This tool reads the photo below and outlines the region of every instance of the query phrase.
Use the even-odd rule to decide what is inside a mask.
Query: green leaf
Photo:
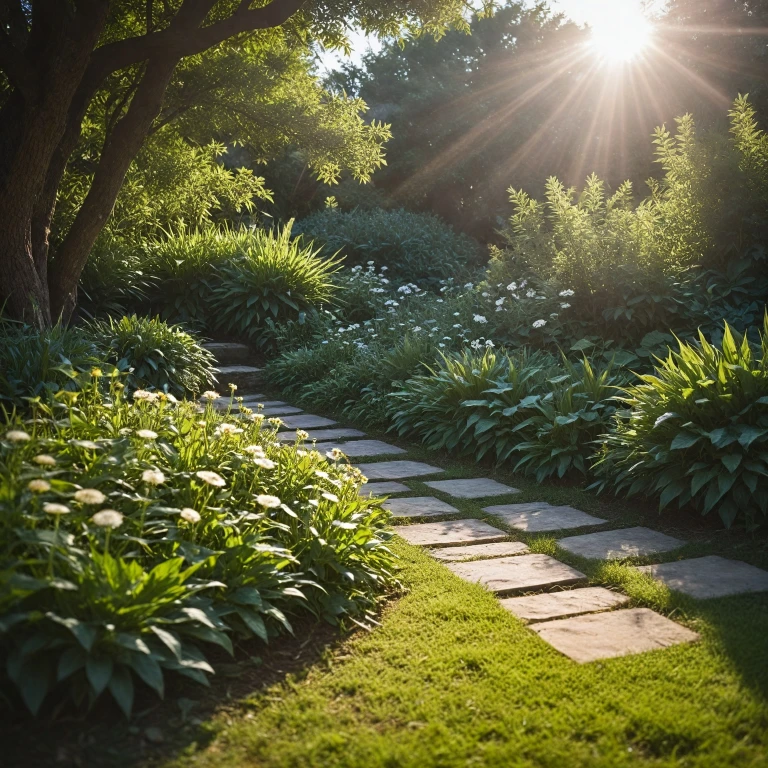
[[[689,448],[699,441],[701,436],[690,432],[680,432],[675,436],[670,445],[670,450],[680,450]]]
[[[129,658],[129,663],[131,667],[142,680],[146,684],[155,690],[162,699],[164,695],[164,682],[162,670],[159,664],[153,657],[142,654],[131,654]]]
[[[18,682],[23,701],[33,715],[37,714],[48,692],[51,677],[50,670],[50,662],[48,658],[33,657],[22,666]]]
[[[113,660],[109,657],[89,655],[86,664],[86,676],[96,696],[100,695],[107,686],[113,673]]]
[[[721,461],[730,473],[734,473],[738,468],[741,462],[742,458],[741,454],[728,454],[728,455],[721,457]]]
[[[109,682],[109,691],[123,712],[126,718],[130,718],[134,696],[134,688],[132,679],[129,671],[123,666],[118,666],[114,671]]]

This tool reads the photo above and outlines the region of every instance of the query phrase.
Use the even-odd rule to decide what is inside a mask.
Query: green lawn
[[[560,655],[503,608],[485,589],[461,581],[423,552],[396,539],[392,544],[402,559],[402,594],[392,597],[382,612],[380,627],[319,646],[310,663],[254,694],[241,684],[229,698],[219,682],[218,698],[199,724],[182,723],[175,700],[144,715],[131,730],[93,726],[91,756],[103,745],[104,761],[85,764],[184,766],[331,766],[368,768],[410,766],[687,766],[766,766],[768,756],[768,594],[698,602],[672,593],[623,565],[584,561],[558,549],[553,538],[515,534],[510,537],[527,541],[534,551],[550,553],[588,573],[593,583],[618,585],[632,597],[632,606],[648,606],[701,633],[700,643],[581,666]],[[569,504],[612,520],[604,527],[644,524],[689,540],[683,555],[722,554],[768,568],[767,538],[722,531],[680,515],[660,516],[653,509],[563,486],[547,485],[413,449],[408,456],[447,467],[444,477],[490,475],[523,489],[515,501],[541,500]],[[144,727],[161,724],[167,739],[162,748],[139,746]],[[477,502],[450,500],[467,516],[483,516],[480,507],[505,500]],[[433,493],[422,482],[404,481],[419,495]]]

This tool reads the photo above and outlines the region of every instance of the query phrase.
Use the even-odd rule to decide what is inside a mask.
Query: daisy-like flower
[[[84,488],[75,492],[74,496],[75,500],[81,503],[89,505],[103,504],[107,497],[100,490],[89,488]]]
[[[72,444],[78,447],[82,448],[86,450],[97,450],[101,447],[93,441],[89,440],[71,440]]]
[[[329,477],[328,473],[322,470],[315,470],[314,474],[318,477],[322,478],[323,479],[328,479]]]
[[[254,460],[255,464],[260,467],[269,470],[274,469],[276,465],[275,462],[265,457],[259,457]]]
[[[297,429],[296,433],[299,440],[306,440],[310,437],[307,431],[301,429]]]
[[[473,321],[480,324],[485,324],[488,322],[486,317],[483,316],[478,314],[473,315]]]
[[[43,466],[56,466],[56,459],[52,456],[45,454],[40,454],[31,459],[37,464]]]
[[[328,492],[324,492],[320,495],[324,498],[334,503],[338,503],[339,501],[338,497],[334,494]]]
[[[511,292],[512,292],[516,291],[518,287],[516,282],[512,281],[507,287],[507,290]]]
[[[264,457],[264,450],[261,445],[253,444],[255,445],[250,445],[243,448],[243,452],[252,455],[256,457]]]
[[[19,443],[29,441],[31,438],[29,434],[23,431],[19,430],[10,430],[5,434],[5,438],[10,441]]]
[[[202,393],[201,398],[209,401],[213,401],[218,399],[221,397],[219,393],[211,390]]]
[[[180,517],[185,521],[194,524],[200,522],[201,518],[200,514],[195,510],[191,508],[183,508],[180,512]]]
[[[243,432],[243,430],[235,425],[227,423],[223,423],[218,426],[217,430],[220,434],[225,435],[231,435],[238,434]]]
[[[338,448],[334,448],[326,453],[326,457],[335,462],[343,458],[345,454]]]
[[[308,454],[307,450],[301,449],[297,449],[296,454],[301,457],[306,457]]]
[[[238,388],[236,384],[232,383],[229,383],[228,386],[230,390],[230,392],[234,393]]]
[[[265,418],[265,416],[261,413],[253,413],[251,417],[251,418],[254,422],[259,424],[263,422]]]
[[[575,292],[571,289],[565,289],[567,290],[560,291],[558,295],[561,297],[569,297],[573,296]]]
[[[218,474],[212,471],[200,470],[195,473],[197,477],[207,484],[216,487],[223,487],[226,485],[226,481]]]
[[[27,488],[34,493],[44,493],[51,490],[51,486],[48,481],[41,479],[33,479],[28,483]]]
[[[141,389],[136,389],[132,395],[133,399],[138,401],[142,400],[146,401],[150,401],[154,400],[156,396],[152,393],[148,391]]]
[[[43,510],[46,514],[55,515],[61,515],[70,513],[71,510],[65,505],[58,503],[49,502],[43,505]]]
[[[276,417],[272,417],[268,419],[267,418],[268,423],[276,427],[282,426],[283,422],[280,418]]]
[[[135,433],[139,438],[147,440],[154,440],[158,438],[158,434],[152,430],[148,429],[138,429]]]
[[[164,393],[164,399],[169,402],[173,404],[178,404],[178,400],[173,394],[169,393]]]
[[[532,326],[533,328],[538,329],[544,327],[547,323],[547,321],[543,319],[540,319],[533,322]]]
[[[163,471],[147,469],[142,474],[142,481],[148,484],[157,486],[163,484],[166,479]]]
[[[116,529],[122,525],[124,518],[122,514],[115,510],[109,509],[103,509],[93,515],[91,519],[94,524],[100,527],[112,529]]]
[[[567,309],[571,307],[571,304],[566,302],[560,303],[561,309]]]
[[[263,494],[259,494],[256,498],[257,503],[262,506],[266,508],[276,508],[280,506],[282,502],[278,497],[271,495]]]

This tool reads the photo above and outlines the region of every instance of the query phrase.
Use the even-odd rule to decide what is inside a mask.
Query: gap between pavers
[[[372,496],[377,497],[406,492],[412,492],[409,487],[401,483],[394,481],[382,481],[380,482],[368,483],[363,485],[359,488],[358,495],[364,497]]]
[[[496,505],[483,508],[483,511],[498,517],[503,520],[505,524],[515,529],[530,532],[537,532],[570,529],[588,526],[600,525],[608,521],[593,516],[569,506],[553,506],[544,502],[535,502],[531,503]]]
[[[412,477],[442,473],[444,469],[421,462],[405,460],[393,460],[395,461],[367,463],[356,466],[369,480],[394,480]]]
[[[323,450],[329,451],[335,448],[341,451],[348,457],[356,458],[369,456],[390,455],[395,455],[407,453],[405,449],[377,440],[359,440],[355,441],[340,443],[328,443],[323,446]]]
[[[612,611],[532,624],[530,626],[540,637],[566,656],[577,662],[582,663],[640,653],[698,640],[698,634],[647,608],[636,608]]]
[[[636,567],[638,571],[645,573],[661,581],[669,588],[697,599],[709,599],[741,594],[768,591],[768,572],[744,562],[713,555],[660,564]]]
[[[568,617],[611,609],[625,604],[631,599],[627,596],[603,587],[585,587],[565,591],[553,592],[501,599],[500,604],[519,618],[527,622],[543,621]]]
[[[454,573],[467,581],[478,583],[499,595],[516,594],[527,592],[540,591],[587,582],[587,575],[545,554],[529,554],[505,558],[481,560],[461,563],[450,563],[446,566]]]
[[[631,527],[563,538],[557,542],[562,548],[581,557],[606,560],[651,555],[674,550],[684,545],[684,541],[644,527]]]
[[[460,514],[460,510],[445,502],[433,497],[407,497],[409,498],[389,499],[382,506],[392,513],[393,518],[402,518],[425,517]]]
[[[426,483],[429,487],[456,498],[472,499],[520,493],[519,489],[508,486],[488,478],[473,478],[471,479],[459,479],[432,481]]]
[[[488,543],[501,541],[509,537],[507,533],[482,521],[474,519],[459,520],[399,526],[394,530],[397,534],[411,544],[419,546],[432,547],[442,547],[457,546],[475,543]]]
[[[505,541],[493,543],[450,547],[430,550],[429,552],[434,558],[444,562],[459,562],[474,559],[505,557],[529,553],[529,548],[525,543],[516,541]]]
[[[324,429],[308,430],[308,437],[304,443],[311,444],[312,441],[323,442],[334,441],[349,438],[358,438],[365,437],[365,433],[359,430],[350,428],[337,428],[333,429]],[[277,436],[279,441],[288,442],[292,442],[296,440],[295,428],[293,431],[287,431],[279,432]]]

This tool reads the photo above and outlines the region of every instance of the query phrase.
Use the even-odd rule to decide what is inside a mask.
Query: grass
[[[648,606],[701,633],[701,642],[628,657],[581,665],[564,658],[506,610],[483,588],[463,582],[424,552],[397,540],[393,546],[401,558],[402,591],[383,607],[378,629],[341,636],[321,632],[274,649],[260,669],[217,682],[211,700],[196,709],[197,719],[183,716],[185,692],[171,692],[167,706],[146,713],[133,724],[114,727],[114,720],[90,727],[87,765],[196,767],[389,768],[404,766],[481,766],[560,767],[682,766],[704,768],[765,766],[768,759],[768,593],[699,602],[672,592],[630,568],[642,558],[618,564],[584,560],[558,548],[554,537],[510,531],[510,539],[525,540],[533,551],[550,553],[587,573],[591,583],[619,587],[631,597],[630,606]],[[460,508],[463,517],[487,517],[481,507],[499,503],[540,500],[575,506],[610,521],[596,530],[642,524],[687,540],[686,546],[657,560],[717,553],[768,568],[767,537],[720,530],[715,522],[678,513],[659,516],[652,506],[593,495],[576,486],[543,484],[510,473],[431,453],[400,443],[409,448],[408,458],[427,461],[447,469],[440,478],[490,476],[521,489],[520,495],[475,501],[451,499],[428,488],[421,480],[404,480],[415,495],[438,495]],[[144,728],[160,724],[167,741],[161,748],[147,745]],[[38,744],[44,741],[28,727],[25,738]],[[390,436],[368,432],[369,436],[392,440]]]

